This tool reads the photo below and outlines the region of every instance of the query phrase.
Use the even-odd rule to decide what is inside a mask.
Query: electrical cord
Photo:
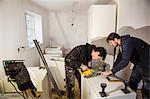
[[[14,84],[10,81],[9,81],[13,86],[18,94],[24,98],[24,99],[28,99],[26,97],[19,92],[18,91]]]

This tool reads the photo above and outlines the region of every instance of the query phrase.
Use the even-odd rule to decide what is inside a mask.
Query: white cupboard
[[[109,33],[114,32],[115,32],[116,24],[116,5],[93,5],[91,6],[90,6],[88,14],[88,37],[89,43],[94,40],[100,39],[108,36]]]

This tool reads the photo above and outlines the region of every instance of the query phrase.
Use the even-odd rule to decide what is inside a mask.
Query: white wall
[[[139,28],[146,26],[150,26],[150,0],[116,0],[116,1],[118,5],[118,31],[121,27],[126,26],[130,26],[136,29]]]
[[[49,27],[49,31],[51,39],[51,43],[58,43],[62,44],[67,48],[72,48],[77,45],[86,43],[88,38],[87,35],[87,29],[88,31],[87,24],[87,18],[88,16],[87,11],[75,11],[74,15],[73,16],[74,23],[75,23],[73,27],[71,25],[72,20],[72,16],[71,11],[51,11],[49,14],[49,22],[50,20]],[[148,0],[115,0],[118,5],[118,19],[117,30],[124,26],[131,26],[135,28],[135,29],[149,25],[150,25],[150,10],[149,12],[150,6],[150,1]]]
[[[48,15],[47,11],[35,5],[28,0],[0,0],[0,68],[2,68],[0,72],[0,73],[3,72],[2,60],[9,60],[14,59],[12,60],[18,59],[25,60],[25,65],[28,66],[32,66],[39,65],[39,56],[35,48],[26,48],[27,46],[27,35],[26,30],[25,17],[24,10],[27,9],[42,15],[43,21],[43,29],[44,43],[42,47],[48,46],[49,44],[48,24]],[[24,51],[20,52],[19,53],[17,49],[22,46],[25,47]]]
[[[87,11],[75,11],[74,10],[73,15],[71,11],[56,11],[58,12],[53,11],[55,12],[50,12],[49,15],[49,31],[51,39],[51,43],[54,43],[63,44],[65,48],[72,48],[76,46],[81,44],[85,44],[87,41],[87,29],[88,31],[87,26],[88,25],[87,22],[88,22],[87,15]],[[72,26],[71,27],[72,22],[72,20],[74,25]]]

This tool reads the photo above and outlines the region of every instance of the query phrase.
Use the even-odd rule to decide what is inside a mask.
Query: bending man
[[[87,44],[85,45],[81,45],[76,47],[72,49],[70,53],[65,57],[65,61],[66,77],[66,84],[67,98],[69,99],[73,99],[74,97],[74,89],[75,77],[76,77],[79,83],[79,87],[81,90],[81,76],[78,70],[77,69],[82,65],[81,69],[84,71],[87,69],[88,69],[88,62],[92,60],[93,59],[99,59],[104,60],[106,56],[106,50],[102,47],[97,47],[94,45]]]

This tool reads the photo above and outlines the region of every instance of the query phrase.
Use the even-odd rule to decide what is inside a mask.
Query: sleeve
[[[129,40],[123,44],[122,49],[122,54],[120,51],[120,56],[117,56],[117,59],[114,65],[112,70],[110,70],[114,73],[113,74],[119,71],[128,65],[128,64],[130,60],[130,58],[134,48],[134,44],[135,45],[133,41]]]

